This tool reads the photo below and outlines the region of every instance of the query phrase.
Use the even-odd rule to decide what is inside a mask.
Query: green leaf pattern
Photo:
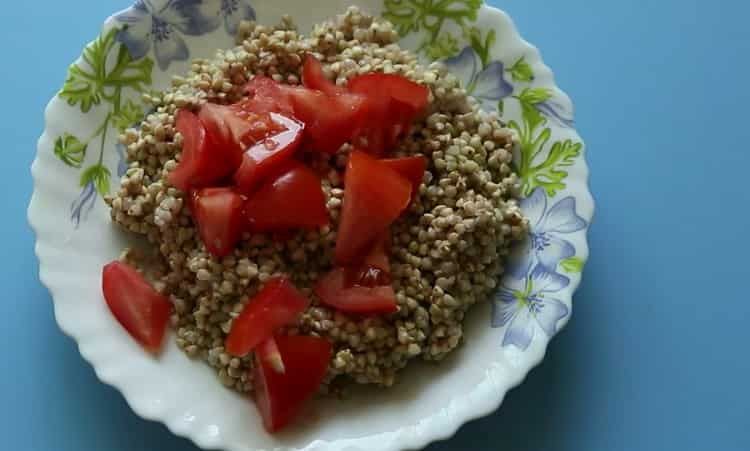
[[[68,133],[65,133],[56,139],[54,145],[54,153],[62,162],[71,167],[76,168],[81,168],[86,155],[87,145],[74,136]]]
[[[54,154],[67,166],[77,169],[83,168],[89,147],[93,141],[99,139],[98,160],[81,171],[80,184],[83,188],[91,184],[99,195],[104,196],[110,192],[111,172],[103,163],[106,138],[110,127],[120,133],[144,118],[143,108],[132,100],[123,98],[151,89],[154,61],[147,57],[135,61],[126,47],[117,41],[118,28],[112,28],[102,34],[84,49],[80,62],[70,66],[64,85],[58,95],[72,107],[76,107],[84,114],[91,112],[92,108],[106,105],[108,110],[104,119],[90,137],[85,140],[66,132],[54,140]]]
[[[585,264],[582,258],[575,256],[561,261],[559,264],[562,270],[570,274],[581,273]]]

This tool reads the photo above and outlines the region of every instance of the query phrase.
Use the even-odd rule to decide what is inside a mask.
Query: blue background
[[[750,266],[748,260],[750,134],[746,111],[749,100],[750,4],[744,1],[692,1],[493,0],[513,15],[524,36],[542,49],[545,60],[556,72],[560,86],[575,99],[579,129],[586,142],[598,210],[590,237],[592,252],[570,324],[553,342],[547,359],[506,401],[498,413],[464,427],[452,440],[430,446],[429,451],[468,450],[750,450],[750,327]],[[73,342],[57,330],[48,293],[38,282],[33,235],[24,218],[32,187],[29,169],[43,125],[42,108],[63,82],[65,68],[96,33],[104,16],[127,5],[127,0],[5,1],[0,9],[0,38],[5,54],[0,75],[4,107],[0,113],[3,221],[0,227],[6,241],[0,275],[5,296],[0,341],[5,347],[4,370],[0,375],[0,449],[74,451],[195,450],[189,442],[172,436],[163,426],[136,418],[117,391],[98,382],[90,366],[82,361]]]

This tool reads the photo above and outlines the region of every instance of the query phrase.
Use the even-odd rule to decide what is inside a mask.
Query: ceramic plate
[[[403,45],[418,52],[425,61],[443,60],[487,110],[499,109],[520,140],[514,162],[523,182],[523,210],[531,222],[530,236],[518,249],[492,301],[474,308],[468,318],[466,345],[440,366],[418,365],[408,370],[391,390],[362,390],[346,401],[316,401],[304,421],[282,435],[266,435],[251,402],[224,388],[206,365],[188,360],[171,341],[161,359],[152,359],[137,346],[116,323],[101,298],[100,279],[102,265],[117,257],[127,238],[112,226],[102,195],[113,190],[125,168],[123,148],[115,144],[118,131],[140,120],[145,113],[139,100],[141,92],[168,87],[171,75],[185,73],[191,58],[212,56],[216,49],[230,47],[240,19],[255,19],[263,23],[276,23],[284,13],[292,15],[302,30],[342,11],[349,2],[338,0],[316,1],[314,9],[304,0],[140,0],[131,8],[107,19],[100,35],[85,48],[80,59],[70,67],[63,87],[46,108],[46,128],[38,144],[38,153],[32,169],[35,188],[28,215],[36,233],[41,281],[50,289],[59,326],[77,341],[82,356],[93,365],[99,378],[120,390],[134,411],[142,417],[163,422],[176,434],[191,438],[201,447],[233,450],[394,450],[419,448],[452,435],[463,423],[496,410],[505,395],[542,359],[549,341],[570,319],[572,298],[588,255],[586,232],[595,207],[587,186],[588,173],[582,141],[574,129],[572,101],[556,87],[550,70],[542,63],[538,51],[521,39],[507,14],[474,0],[360,0],[362,10],[391,19],[403,36]]]

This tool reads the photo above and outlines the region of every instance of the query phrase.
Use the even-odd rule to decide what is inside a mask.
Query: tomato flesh
[[[429,88],[414,82],[403,76],[393,74],[374,73],[357,76],[348,82],[348,87],[352,92],[356,92],[374,96],[387,96],[398,101],[406,104],[416,113],[421,111],[427,106],[429,99]]]
[[[339,87],[334,83],[327,79],[324,74],[321,62],[311,54],[307,54],[304,60],[302,72],[302,78],[303,84],[306,88],[320,91],[330,96],[346,93],[345,88]]]
[[[270,363],[256,354],[255,358],[254,379],[256,385],[255,395],[256,405],[262,417],[265,428],[273,433],[287,426],[300,412],[305,403],[317,392],[326,375],[332,352],[331,343],[322,338],[310,336],[276,336],[275,339],[286,370],[282,373],[276,371]]]
[[[278,373],[284,373],[285,369],[282,357],[279,350],[278,346],[274,337],[269,337],[258,345],[255,352],[257,353],[259,359],[266,363]]]
[[[263,112],[259,113],[248,109],[248,105],[241,103],[229,106],[207,103],[200,108],[199,117],[204,124],[211,141],[220,148],[225,156],[240,159],[239,153],[247,147],[256,143],[268,136],[283,130],[282,126],[272,120],[269,113]]]
[[[322,277],[316,285],[314,291],[323,303],[343,312],[358,314],[386,314],[396,312],[398,308],[396,303],[395,292],[390,284],[369,286],[354,284],[347,280],[347,268],[336,268]]]
[[[220,258],[231,254],[239,241],[244,229],[243,207],[244,203],[242,196],[230,188],[208,188],[193,192],[191,206],[198,230],[206,249],[213,255]]]
[[[339,150],[344,143],[351,140],[365,118],[365,114],[367,110],[366,98],[357,94],[343,93],[335,95],[328,95],[321,91],[298,87],[283,86],[294,108],[295,117],[304,123],[306,127],[306,134],[311,148],[316,151],[333,154]]]
[[[264,232],[282,231],[301,228],[306,229],[312,229],[329,224],[329,216],[324,195],[318,175],[310,169],[298,162],[291,163],[289,168],[274,179],[267,182],[245,202],[245,215],[253,231]]]
[[[169,299],[154,289],[137,270],[121,262],[115,261],[103,267],[102,287],[105,300],[110,310],[116,319],[139,344],[149,352],[155,354],[160,351],[172,309]]]
[[[358,76],[349,81],[348,87],[351,92],[366,96],[369,101],[367,115],[367,119],[358,135],[367,139],[367,151],[374,155],[379,156],[383,154],[396,144],[401,135],[407,130],[415,118],[427,105],[429,97],[429,89],[406,78],[398,75],[377,73]]]
[[[344,196],[335,254],[336,264],[343,266],[357,263],[357,259],[364,256],[369,248],[379,236],[385,232],[407,207],[411,198],[412,187],[409,181],[385,164],[358,150],[351,153],[346,170]]]
[[[360,263],[341,268],[336,268],[321,278],[316,285],[314,291],[323,303],[344,312],[359,314],[385,314],[392,313],[398,310],[394,291],[391,284],[390,266],[386,250],[388,240],[386,234],[377,239],[368,253]]]
[[[278,83],[272,79],[264,76],[255,76],[252,80],[247,83],[245,87],[245,91],[249,97],[238,103],[243,110],[259,113],[278,113],[288,117],[292,117],[294,113],[293,107],[289,99],[282,90]]]
[[[397,172],[411,182],[412,186],[412,202],[415,200],[419,193],[420,187],[424,179],[424,175],[427,168],[427,158],[422,155],[417,156],[393,159],[385,159],[380,161],[392,169]]]
[[[234,356],[241,357],[246,355],[262,342],[272,336],[277,329],[293,323],[299,314],[303,312],[309,305],[309,300],[298,291],[288,279],[281,277],[276,277],[267,281],[263,289],[248,302],[240,314],[233,322],[232,327],[225,343],[225,347],[228,353]]]
[[[242,162],[234,177],[235,184],[239,191],[248,195],[257,188],[261,181],[282,168],[291,161],[294,154],[302,141],[304,124],[277,113],[270,113],[273,120],[284,126],[286,130],[270,137],[250,147],[243,155]]]

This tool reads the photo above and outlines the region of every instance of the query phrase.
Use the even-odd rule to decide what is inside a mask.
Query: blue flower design
[[[87,219],[88,215],[93,208],[97,197],[94,182],[89,182],[84,186],[82,191],[78,198],[71,204],[71,221],[74,222],[76,229],[80,224],[82,217],[84,221]]]
[[[520,205],[521,209],[530,222],[530,229],[528,237],[515,248],[509,260],[507,272],[518,278],[528,273],[534,265],[538,264],[550,271],[554,271],[560,261],[574,256],[576,252],[574,246],[564,238],[565,235],[579,231],[585,228],[588,224],[576,212],[576,200],[572,197],[566,197],[556,203],[548,209],[548,200],[542,188],[536,188],[529,197],[521,200]]]
[[[568,286],[570,280],[566,277],[548,269],[539,264],[529,273],[520,278],[512,276],[506,277],[498,292],[493,300],[492,327],[501,327],[508,326],[505,332],[502,346],[514,345],[522,350],[526,350],[533,340],[537,323],[547,336],[553,336],[558,330],[558,322],[569,314],[569,309],[563,302],[552,295]]]
[[[561,104],[551,99],[537,104],[535,106],[541,113],[561,126],[569,128],[573,128],[575,125],[575,121],[571,113],[564,108]]]
[[[183,61],[188,59],[189,51],[182,35],[197,36],[216,30],[220,23],[221,6],[216,2],[206,2],[200,0],[144,0],[137,0],[132,7],[116,15],[114,19],[125,25],[118,33],[117,39],[127,47],[133,59],[139,59],[145,56],[152,47],[160,68],[165,71],[173,61]],[[156,3],[164,5],[159,7]]]
[[[493,111],[497,109],[499,101],[511,95],[514,87],[504,79],[505,70],[503,63],[499,61],[495,61],[483,68],[480,57],[474,49],[470,46],[463,49],[457,56],[444,60],[444,63],[449,69],[463,84],[468,93],[478,99],[486,110]]]
[[[127,172],[128,166],[126,155],[126,146],[122,144],[118,143],[115,148],[118,156],[117,172],[117,176],[121,177]]]
[[[237,34],[240,22],[243,20],[255,20],[256,16],[255,12],[251,5],[241,0],[222,0],[221,7],[221,13],[223,17],[225,28],[228,34],[233,36]]]

